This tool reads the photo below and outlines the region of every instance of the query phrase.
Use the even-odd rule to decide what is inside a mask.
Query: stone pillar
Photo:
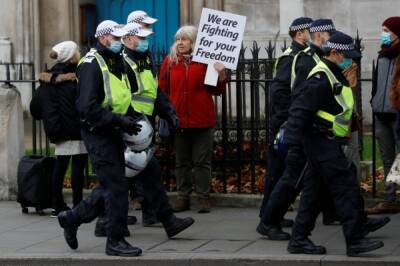
[[[16,198],[17,186],[17,169],[20,158],[24,155],[24,143],[23,139],[24,135],[23,120],[23,112],[20,94],[14,86],[6,85],[2,85],[0,88],[0,200],[13,200]]]

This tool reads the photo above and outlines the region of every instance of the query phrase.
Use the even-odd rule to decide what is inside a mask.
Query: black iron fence
[[[226,89],[221,96],[215,98],[215,107],[217,111],[217,125],[215,129],[212,181],[212,191],[223,193],[262,193],[264,184],[264,177],[266,173],[266,153],[268,142],[269,92],[272,76],[276,47],[270,42],[261,47],[257,42],[253,42],[251,47],[241,49],[239,63],[236,71],[229,71],[229,81]],[[33,63],[7,64],[2,63],[0,67],[0,83],[12,84],[23,83],[30,85],[32,94],[38,85],[35,79],[35,71]],[[173,191],[176,187],[174,172],[174,153],[171,143],[163,142],[157,136],[156,140],[158,145],[156,156],[160,159],[163,176],[168,190]],[[43,131],[40,121],[32,120],[32,154],[50,155],[51,146]],[[358,82],[356,93],[356,109],[362,116],[362,83]],[[152,56],[158,70],[161,63],[166,54],[166,50],[154,50]],[[89,171],[87,166],[85,183],[88,187],[94,174]],[[359,139],[360,155],[363,147],[361,129]],[[361,51],[361,39],[357,36],[356,45]],[[360,70],[358,74],[360,81],[371,81],[371,79],[362,79]],[[286,48],[286,42],[283,43],[282,51]]]

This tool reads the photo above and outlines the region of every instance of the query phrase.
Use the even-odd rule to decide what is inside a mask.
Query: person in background
[[[178,212],[188,210],[190,206],[189,196],[192,191],[192,178],[194,174],[196,185],[196,190],[200,206],[199,213],[206,213],[210,211],[209,197],[211,174],[211,164],[213,149],[213,139],[214,127],[216,123],[216,116],[213,99],[213,95],[219,95],[224,91],[226,83],[227,77],[223,63],[215,63],[214,66],[219,74],[217,86],[204,85],[204,81],[207,65],[192,61],[192,56],[197,30],[195,26],[184,26],[179,29],[175,35],[175,41],[171,48],[170,55],[165,58],[162,64],[159,79],[159,87],[168,95],[178,114],[180,126],[175,135],[176,171],[178,198],[175,205],[174,210]]]
[[[72,175],[71,179],[73,195],[73,206],[76,206],[82,199],[82,194],[84,178],[84,169],[88,158],[86,149],[80,135],[80,124],[77,111],[75,107],[75,103],[77,96],[77,85],[75,72],[80,58],[80,53],[78,45],[72,41],[64,41],[54,46],[50,52],[50,58],[55,59],[55,65],[47,72],[41,73],[39,77],[40,85],[31,103],[31,112],[34,117],[43,119],[44,129],[51,142],[55,144],[55,148],[56,162],[52,177],[52,212],[52,216],[56,217],[58,213],[64,210],[69,209],[64,200],[62,192],[65,176],[70,160],[72,160]]]
[[[396,131],[396,109],[400,110],[398,89],[400,78],[400,42],[399,38],[400,34],[400,17],[390,17],[383,22],[381,36],[381,49],[378,55],[376,72],[374,74],[374,81],[372,93],[372,106],[375,117],[376,125],[376,136],[382,157],[384,169],[385,181],[397,154],[396,153],[399,147],[399,137]],[[387,182],[386,187],[385,200],[372,207],[367,209],[367,214],[396,213],[400,212],[400,206],[396,201],[397,184],[391,182]]]

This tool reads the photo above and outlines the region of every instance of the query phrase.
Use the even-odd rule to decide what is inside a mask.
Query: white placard
[[[213,64],[209,64],[207,67],[206,75],[205,78],[204,83],[208,85],[215,86],[217,85],[218,79],[218,73],[216,69],[215,69]]]
[[[235,70],[237,67],[242,40],[246,22],[246,17],[226,12],[205,8],[203,8],[200,20],[196,42],[193,55],[193,61],[194,61],[206,64],[210,66],[217,62],[223,63],[226,68]]]

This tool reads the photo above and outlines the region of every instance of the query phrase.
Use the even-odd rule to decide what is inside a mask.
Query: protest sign
[[[206,8],[203,8],[198,30],[193,56],[193,61],[208,64],[207,74],[204,83],[215,86],[217,82],[218,74],[212,65],[216,62],[220,62],[223,63],[225,67],[234,70],[236,69],[238,62],[241,45],[247,17],[234,14]]]

